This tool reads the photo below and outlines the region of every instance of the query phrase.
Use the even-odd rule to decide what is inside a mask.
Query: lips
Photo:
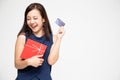
[[[33,29],[35,29],[37,26],[37,24],[32,24],[29,26]]]

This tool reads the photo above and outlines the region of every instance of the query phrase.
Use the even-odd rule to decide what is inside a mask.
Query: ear
[[[43,17],[42,21],[45,22],[45,19]]]

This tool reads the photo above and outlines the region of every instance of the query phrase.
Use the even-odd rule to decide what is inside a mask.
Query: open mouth
[[[31,26],[31,29],[35,29],[37,26],[37,24],[33,24],[29,26]]]

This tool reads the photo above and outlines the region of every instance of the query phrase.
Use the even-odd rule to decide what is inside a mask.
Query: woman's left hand
[[[64,28],[62,25],[61,28],[60,26],[57,34],[57,38],[59,39],[63,39],[62,38],[64,34],[65,33]]]

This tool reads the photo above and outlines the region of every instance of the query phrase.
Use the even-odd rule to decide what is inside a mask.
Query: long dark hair
[[[45,34],[46,39],[49,40],[50,38],[49,39],[50,35],[51,33],[52,35],[52,31],[51,28],[47,14],[45,9],[43,5],[39,3],[31,3],[26,9],[24,16],[24,23],[19,33],[18,32],[18,37],[21,33],[25,33],[28,32],[29,37],[32,33],[32,30],[28,27],[27,22],[27,16],[28,12],[34,9],[37,9],[40,13],[40,15],[43,16],[41,17],[45,19],[45,23],[44,21],[43,26]]]

